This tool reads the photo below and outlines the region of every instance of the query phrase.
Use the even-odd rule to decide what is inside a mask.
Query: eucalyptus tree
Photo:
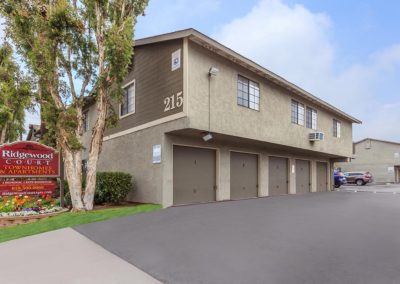
[[[6,43],[0,46],[0,144],[7,142],[12,142],[20,138],[24,132],[24,125],[25,111],[32,106],[31,101],[32,97],[31,86],[29,79],[21,73],[18,66],[12,56],[13,53],[10,45]]]
[[[7,31],[27,65],[37,80],[37,101],[41,104],[42,116],[50,133],[54,135],[58,146],[62,149],[66,176],[69,186],[74,211],[91,210],[93,207],[98,159],[101,152],[104,130],[107,125],[115,123],[115,114],[110,103],[111,99],[121,100],[122,92],[121,85],[127,73],[133,55],[134,35],[134,27],[138,16],[142,15],[149,0],[2,0],[0,4],[1,13],[4,18]],[[87,95],[95,99],[96,121],[92,129],[86,179],[86,188],[82,188],[82,171],[81,164],[83,144],[84,118],[83,110]]]

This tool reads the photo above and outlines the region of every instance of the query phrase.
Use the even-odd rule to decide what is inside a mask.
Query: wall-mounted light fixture
[[[201,138],[206,142],[212,139],[213,137],[211,133],[209,132],[207,133]]]
[[[212,66],[209,70],[208,74],[210,75],[208,76],[216,76],[218,74],[219,70],[219,69],[214,66]]]

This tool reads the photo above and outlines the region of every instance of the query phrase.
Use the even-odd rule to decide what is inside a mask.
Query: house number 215
[[[164,107],[165,105],[164,112],[166,112],[172,110],[183,105],[183,92],[178,92],[177,94],[170,96],[164,99]]]

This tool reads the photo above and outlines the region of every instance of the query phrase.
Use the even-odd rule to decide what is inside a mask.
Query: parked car
[[[373,181],[373,177],[371,173],[367,171],[368,172],[363,172],[359,171],[361,172],[345,172],[344,174],[346,178],[348,183],[350,183],[358,185],[358,186],[365,185],[368,183],[370,183]]]
[[[347,180],[344,174],[340,171],[334,171],[334,182],[335,188],[339,188],[342,185],[347,183]]]

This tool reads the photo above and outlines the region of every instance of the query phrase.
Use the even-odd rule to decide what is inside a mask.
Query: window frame
[[[237,91],[236,95],[236,99],[237,105],[243,107],[257,111],[260,111],[260,102],[261,92],[260,83],[252,80],[242,75],[238,74],[237,77],[236,91]],[[243,96],[247,94],[247,99]],[[245,91],[244,87],[247,89]],[[247,102],[247,104],[244,103]]]
[[[84,133],[88,132],[90,128],[89,115],[89,110],[85,110],[83,113],[83,129]]]
[[[133,107],[133,111],[122,114],[122,109],[123,103],[120,103],[119,106],[119,117],[120,119],[124,118],[128,116],[136,113],[136,79],[133,79],[133,80],[122,86],[124,92],[126,91],[128,95],[128,93],[127,91],[132,84],[134,86],[134,90],[133,99],[134,100]],[[123,100],[125,100],[125,92],[123,95]],[[128,104],[129,106],[129,101]]]
[[[294,124],[302,126],[305,126],[305,114],[306,116],[305,110],[306,112],[305,104],[304,104],[292,99],[291,102],[291,123]],[[302,115],[300,112],[301,108],[302,110]],[[294,106],[295,108],[295,113],[294,110]],[[302,120],[301,118],[302,116]]]
[[[317,110],[311,107],[307,106],[306,109],[306,128],[312,129],[313,130],[317,130],[318,126],[318,114]],[[314,120],[313,114],[315,114],[315,118]]]
[[[333,119],[333,137],[337,138],[341,138],[341,121],[337,120],[338,119]]]

